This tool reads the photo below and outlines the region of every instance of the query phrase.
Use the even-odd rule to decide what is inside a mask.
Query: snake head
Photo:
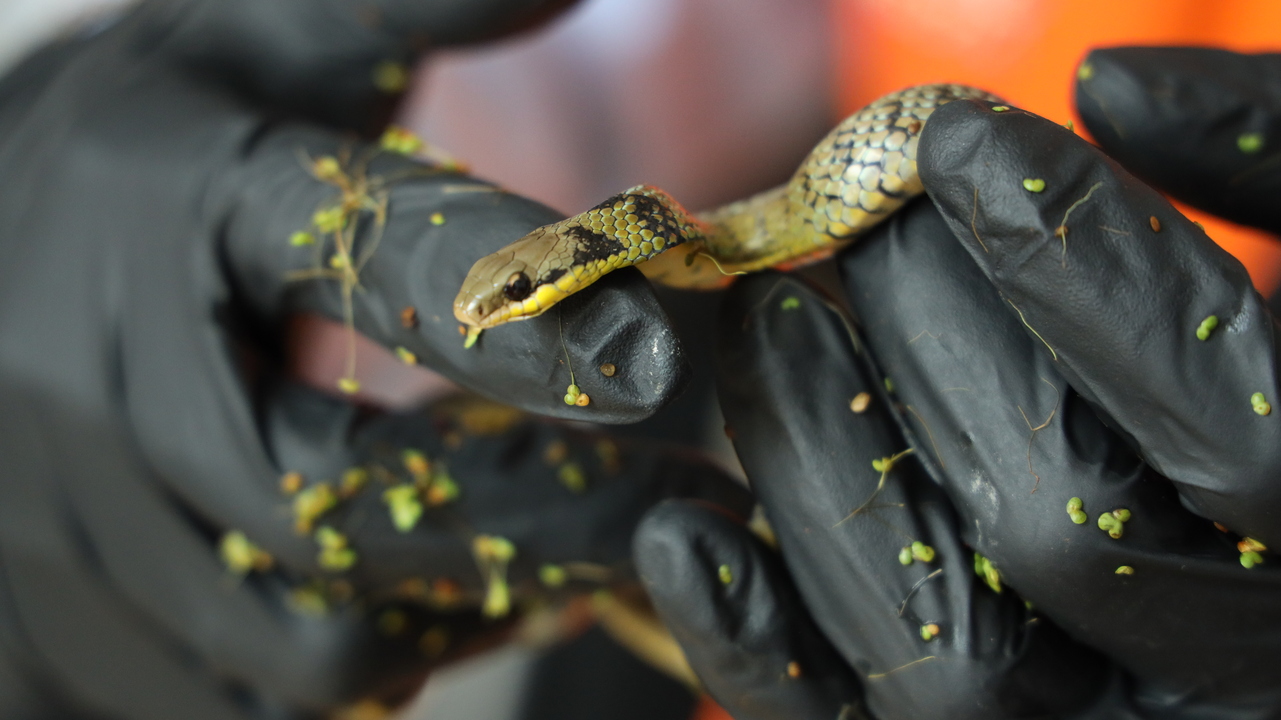
[[[537,229],[495,253],[479,260],[471,269],[455,302],[455,318],[472,328],[486,329],[511,321],[532,318],[613,270],[648,260],[664,250],[683,242],[695,223],[688,213],[660,189],[638,186],[610,198],[586,212]]]
[[[472,266],[454,303],[454,313],[459,322],[474,328],[487,329],[507,322],[535,317],[569,294],[555,282],[566,275],[566,269],[556,265],[556,252],[548,252],[549,247],[556,244],[555,233],[548,231],[555,226],[548,226],[534,231],[499,251],[482,258]]]

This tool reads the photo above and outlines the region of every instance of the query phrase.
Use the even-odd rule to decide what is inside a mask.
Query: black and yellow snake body
[[[660,189],[644,185],[631,188],[578,215],[538,229],[474,264],[454,304],[455,316],[469,329],[469,342],[483,329],[535,316],[617,268],[636,265],[652,280],[682,288],[716,288],[727,284],[733,275],[771,267],[790,268],[828,257],[883,220],[924,189],[915,168],[919,135],[935,108],[954,100],[970,98],[999,104],[999,99],[981,90],[958,84],[921,85],[883,96],[841,122],[811,151],[788,184],[695,216]]]

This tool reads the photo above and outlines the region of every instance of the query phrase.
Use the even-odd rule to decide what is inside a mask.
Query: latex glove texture
[[[1278,585],[1266,547],[1277,540],[1279,441],[1274,320],[1243,267],[1148,186],[1069,130],[1013,107],[959,101],[937,110],[922,136],[919,164],[932,203],[920,202],[859,242],[838,261],[863,340],[848,330],[822,297],[787,279],[760,279],[737,288],[720,331],[722,404],[745,468],[775,530],[788,574],[755,572],[725,585],[693,582],[727,564],[778,563],[741,529],[656,509],[637,539],[638,562],[657,603],[715,695],[739,718],[870,716],[886,719],[931,717],[1272,718],[1281,713],[1276,672]],[[1103,145],[1189,201],[1269,228],[1266,206],[1223,191],[1242,171],[1272,182],[1267,158],[1230,156],[1219,141],[1250,133],[1271,110],[1245,76],[1270,58],[1230,58],[1208,51],[1134,50],[1094,52],[1078,89],[1084,119]],[[900,565],[896,555],[916,541],[934,548],[934,560]],[[813,631],[792,592],[844,662],[833,666],[829,649],[814,650]],[[883,487],[870,461],[897,457]],[[699,561],[675,562],[677,547],[700,548]],[[872,403],[858,414],[849,403],[866,391]],[[772,682],[745,683],[744,664]],[[994,574],[1005,590],[999,597],[981,579]],[[932,623],[940,632],[930,640],[912,630]],[[1006,604],[1010,587],[1031,605]],[[1231,96],[1220,105],[1184,100]]]
[[[0,82],[0,244],[9,259],[0,272],[0,714],[8,718],[177,718],[316,717],[373,694],[389,705],[409,695],[427,668],[494,623],[480,619],[482,602],[494,617],[548,591],[540,577],[577,584],[573,567],[587,567],[594,582],[628,578],[630,534],[644,508],[669,495],[700,497],[744,511],[747,498],[724,476],[695,460],[525,419],[513,411],[473,404],[383,415],[292,382],[283,374],[283,324],[295,312],[347,317],[342,274],[359,263],[349,305],[355,330],[483,395],[535,412],[594,421],[632,422],[652,414],[680,389],[686,366],[666,319],[639,273],[618,273],[565,304],[561,312],[491,333],[466,350],[450,315],[451,301],[472,261],[560,215],[438,163],[374,143],[410,59],[431,46],[501,34],[552,13],[562,2],[247,2],[160,0],[143,4],[104,31],[45,48]],[[571,363],[593,404],[583,409],[563,403]],[[351,228],[345,256],[334,233]]]

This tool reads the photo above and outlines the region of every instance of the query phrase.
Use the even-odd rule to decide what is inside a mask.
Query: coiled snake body
[[[586,212],[536,230],[474,264],[454,304],[456,318],[469,328],[469,344],[482,329],[536,316],[614,269],[636,264],[652,280],[677,287],[714,289],[732,281],[731,275],[774,267],[788,269],[829,257],[923,191],[915,163],[919,134],[934,109],[955,99],[975,99],[999,103],[998,97],[964,85],[941,84],[916,86],[881,97],[842,122],[815,147],[788,184],[695,216],[659,188],[641,185],[614,196]]]

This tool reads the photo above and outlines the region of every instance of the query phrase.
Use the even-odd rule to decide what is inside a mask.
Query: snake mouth
[[[459,295],[454,304],[454,313],[457,320],[465,325],[480,329],[489,329],[505,323],[531,319],[542,314],[556,303],[572,294],[578,287],[566,292],[552,283],[540,285],[527,299],[519,301],[509,301],[495,302],[490,298],[464,292]]]
[[[563,293],[554,293],[560,297],[552,299],[547,291],[543,291],[523,301],[510,301],[494,302],[492,298],[465,293],[461,293],[454,303],[454,316],[462,324],[479,329],[489,329],[510,322],[530,319],[542,314],[556,301],[567,295]]]

